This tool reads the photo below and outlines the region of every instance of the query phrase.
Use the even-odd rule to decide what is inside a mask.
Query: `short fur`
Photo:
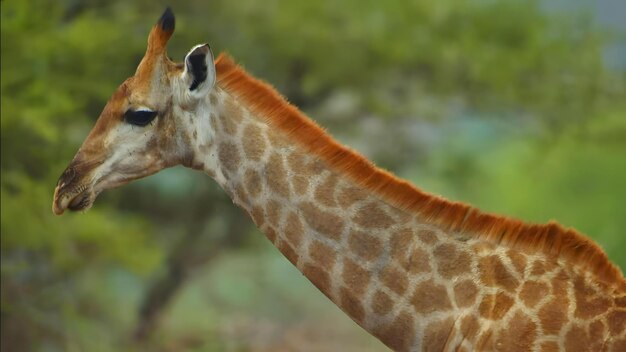
[[[597,277],[599,281],[617,289],[626,289],[626,281],[619,268],[609,261],[603,250],[590,239],[573,229],[567,229],[554,222],[546,224],[530,224],[518,220],[483,212],[466,204],[450,201],[422,191],[406,181],[398,178],[388,172],[377,167],[358,153],[340,144],[294,106],[290,104],[272,87],[250,75],[227,55],[221,54],[216,60],[217,82],[220,87],[241,100],[249,110],[266,119],[271,126],[281,130],[289,137],[312,153],[317,155],[329,165],[356,182],[364,186],[398,208],[413,212],[451,233],[469,234],[478,238],[527,252],[541,251],[552,257],[559,257],[574,265],[583,266]]]

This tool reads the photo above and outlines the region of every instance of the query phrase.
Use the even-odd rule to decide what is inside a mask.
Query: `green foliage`
[[[177,31],[170,44],[170,56],[178,62],[195,43],[208,42],[216,49],[228,51],[256,75],[268,81],[344,141],[424,188],[492,211],[541,222],[553,219],[593,236],[619,266],[626,269],[626,242],[620,232],[626,225],[620,201],[625,198],[626,84],[626,72],[606,68],[603,50],[614,38],[595,26],[587,14],[547,14],[536,1],[324,1],[193,1],[176,5]],[[242,350],[276,336],[315,343],[315,332],[335,334],[337,345],[325,344],[319,349],[376,350],[380,347],[350,331],[354,324],[325,300],[258,234],[229,242],[233,235],[253,232],[250,224],[217,187],[202,175],[176,168],[103,195],[88,213],[53,217],[50,208],[55,180],[72,157],[115,87],[132,74],[144,51],[147,33],[164,7],[151,1],[27,1],[1,1],[1,196],[2,348],[9,350],[142,350],[130,342],[149,283],[171,270],[177,257],[182,259],[180,295],[163,314],[159,334],[147,343],[148,350]],[[186,289],[183,284],[192,270],[205,266]],[[304,325],[309,336],[297,330],[304,316],[311,318]]]
[[[602,39],[583,16],[565,22],[544,16],[535,1],[503,1],[486,4],[479,1],[440,1],[434,2],[386,1],[384,7],[377,1],[333,2],[329,1],[299,2],[284,0],[269,3],[254,1],[226,2],[218,6],[220,29],[229,28],[227,35],[215,36],[220,48],[226,48],[254,69],[276,78],[275,83],[289,89],[288,79],[297,79],[303,93],[314,98],[338,87],[345,87],[362,92],[373,99],[369,111],[373,108],[383,109],[386,117],[396,117],[405,112],[402,108],[411,98],[411,84],[417,84],[429,94],[449,96],[461,95],[472,106],[523,110],[530,113],[540,113],[548,123],[565,122],[561,114],[566,113],[572,119],[583,119],[603,98],[607,76],[600,53]],[[394,89],[396,97],[382,96],[380,90]],[[380,99],[394,99],[393,104]]]

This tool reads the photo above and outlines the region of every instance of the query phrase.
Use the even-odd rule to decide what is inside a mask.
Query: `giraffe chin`
[[[77,211],[88,210],[91,206],[93,203],[90,194],[86,192],[83,192],[73,198],[70,202],[67,207],[68,210],[73,211]]]

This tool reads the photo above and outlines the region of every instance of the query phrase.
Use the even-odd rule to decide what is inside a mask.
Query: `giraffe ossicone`
[[[313,284],[357,323],[395,351],[454,350],[548,351],[559,350],[626,351],[626,281],[622,273],[591,240],[571,229],[564,229],[559,224],[535,225],[481,212],[467,205],[450,202],[424,192],[378,168],[352,150],[342,146],[265,83],[251,76],[223,53],[215,61],[207,44],[194,46],[181,64],[169,60],[165,47],[175,28],[174,14],[168,9],[150,32],[146,53],[134,74],[114,92],[95,125],[59,181],[54,193],[53,212],[88,209],[100,192],[152,174],[164,168],[181,165],[206,172],[244,209],[262,232]]]

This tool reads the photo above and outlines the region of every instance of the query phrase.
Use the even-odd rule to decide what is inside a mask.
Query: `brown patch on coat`
[[[540,351],[543,352],[559,352],[560,350],[560,348],[557,342],[555,341],[545,341],[541,343],[540,347]]]
[[[267,203],[265,207],[265,209],[267,216],[267,221],[272,225],[278,227],[280,218],[281,212],[282,207],[280,203],[274,199],[270,199]]]
[[[438,237],[436,233],[432,230],[426,229],[420,229],[417,233],[418,238],[424,243],[431,246],[437,243],[438,241]]]
[[[563,326],[567,321],[567,313],[569,306],[569,301],[566,296],[557,296],[552,300],[544,304],[538,313],[538,315],[544,334],[549,335],[558,335]]]
[[[324,162],[318,159],[310,158],[308,158],[308,162],[305,165],[306,169],[305,173],[311,176],[315,176],[320,175],[325,172],[328,168]]]
[[[612,340],[610,344],[609,350],[612,351],[626,351],[626,337],[622,338],[620,338]]]
[[[626,309],[626,293],[624,293],[624,294],[620,296],[614,297],[614,302],[616,307],[622,308]]]
[[[295,174],[300,175],[306,175],[305,155],[296,151],[294,151],[287,156],[287,163],[290,170]]]
[[[331,173],[322,183],[318,185],[315,191],[314,196],[316,202],[322,205],[329,207],[335,207],[336,203],[334,199],[335,190],[338,180],[336,176]]]
[[[447,343],[448,336],[451,336],[451,332],[454,327],[454,319],[450,317],[444,319],[435,321],[431,323],[426,327],[424,335],[423,348],[424,351],[443,351]]]
[[[565,352],[580,352],[595,351],[591,347],[591,341],[586,329],[583,328],[575,324],[565,335]]]
[[[471,270],[471,260],[470,256],[467,252],[460,250],[457,246],[450,243],[444,243],[434,249],[433,255],[436,263],[439,274],[447,280],[460,275],[469,273]]]
[[[475,346],[476,350],[481,351],[491,351],[495,349],[492,347],[493,343],[493,329],[486,329],[488,330],[483,330],[479,335],[476,340]]]
[[[348,186],[341,189],[338,194],[337,199],[339,205],[343,208],[348,208],[353,205],[357,203],[361,202],[368,198],[368,194],[360,188],[353,186]]]
[[[306,194],[309,190],[310,185],[311,185],[310,181],[311,180],[306,177],[302,176],[294,176],[291,181],[293,187],[296,194],[301,196]]]
[[[330,298],[331,282],[328,273],[324,271],[320,268],[314,265],[306,264],[302,270],[302,273],[323,293]]]
[[[619,309],[614,309],[607,314],[607,319],[609,331],[612,336],[616,336],[626,330],[626,311]]]
[[[217,94],[215,92],[211,92],[209,95],[210,104],[214,107],[217,105],[218,101]]]
[[[267,164],[265,178],[266,176],[266,182],[270,190],[283,197],[288,198],[290,194],[289,187],[286,170],[283,164],[283,158],[279,154],[275,153],[270,156]]]
[[[261,177],[258,171],[251,168],[246,170],[244,177],[244,181],[248,193],[252,199],[256,199],[261,193],[263,189],[263,185]]]
[[[495,320],[499,320],[503,318],[513,305],[514,301],[509,295],[503,292],[498,292],[497,294],[493,294],[485,295],[482,300],[479,306],[479,314],[483,317],[487,319]]]
[[[537,260],[532,264],[531,271],[531,275],[536,276],[542,276],[547,272],[546,267],[543,261],[541,260]]]
[[[293,177],[291,181],[294,191],[297,195],[303,195],[307,193],[309,185],[309,179],[303,176],[299,175]]]
[[[263,136],[263,135],[259,127],[249,124],[244,127],[242,139],[244,152],[247,158],[254,161],[259,161],[263,156],[267,147],[267,143]]]
[[[486,285],[492,287],[501,287],[512,293],[520,283],[507,269],[502,262],[499,257],[495,255],[494,255],[484,257],[479,259],[479,269],[481,281]]]
[[[271,226],[267,226],[265,230],[263,232],[269,240],[273,243],[275,243],[277,237],[277,233],[275,229]]]
[[[384,315],[390,312],[393,307],[393,301],[385,292],[378,290],[373,297],[372,307],[374,312],[379,315]]]
[[[554,278],[550,282],[552,289],[552,295],[559,297],[564,297],[568,295],[568,289],[571,279],[569,275],[565,270],[561,270],[560,272],[556,274]]]
[[[335,262],[336,258],[336,251],[332,248],[326,245],[319,241],[314,241],[309,247],[309,255],[312,260],[323,270],[327,272],[331,272]]]
[[[409,284],[406,273],[402,271],[391,265],[389,265],[384,268],[380,274],[380,279],[386,286],[399,295],[403,295],[407,289]]]
[[[365,314],[364,308],[360,302],[351,291],[351,290],[345,287],[342,287],[340,293],[340,307],[352,318],[357,322],[363,321]]]
[[[370,281],[370,273],[366,270],[361,267],[355,262],[348,258],[344,258],[343,265],[342,279],[346,286],[351,288],[352,291],[359,297],[365,293],[366,289],[369,285]]]
[[[292,172],[291,183],[294,190],[295,194],[300,195],[304,195],[308,191],[309,183],[309,179],[307,176],[307,170],[305,164],[305,155],[295,152],[287,155],[287,163],[289,168]]]
[[[370,203],[359,209],[353,219],[355,223],[363,228],[368,229],[385,229],[393,225],[395,222],[392,217],[388,215],[384,209],[375,203]]]
[[[218,131],[217,118],[216,114],[213,112],[211,112],[209,116],[210,116],[209,120],[210,124],[212,130],[216,132]]]
[[[235,136],[237,133],[239,126],[231,117],[231,115],[219,115],[218,125],[220,126],[222,131],[226,134],[230,136]]]
[[[604,324],[601,320],[597,320],[589,324],[589,337],[593,344],[598,345],[602,344],[605,340],[607,336],[606,334],[607,332],[606,328]],[[600,346],[595,346],[591,348],[595,350],[601,350]]]
[[[242,183],[237,183],[232,187],[234,187],[234,191],[235,195],[239,200],[242,204],[250,204],[249,200],[248,195]]]
[[[526,255],[525,255],[520,252],[516,250],[511,250],[507,251],[507,256],[511,261],[520,276],[523,277],[526,268],[527,260]]]
[[[422,314],[429,314],[429,313],[446,311],[452,309],[452,304],[445,286],[437,284],[432,280],[428,280],[417,285],[412,298],[411,302],[416,312]]]
[[[608,296],[601,295],[597,295],[597,292],[589,287],[587,283],[585,283],[581,277],[574,280],[574,290],[576,307],[575,316],[582,319],[588,319],[604,313],[612,306],[612,303]]]
[[[350,234],[348,239],[349,245],[351,252],[355,254],[363,259],[367,261],[371,261],[377,259],[381,254],[383,249],[382,246],[382,242],[376,237],[375,237],[363,232],[355,231]]]
[[[342,218],[333,213],[321,210],[312,203],[306,202],[300,204],[299,208],[301,209],[305,222],[314,230],[324,236],[337,241],[339,240],[345,226]]]
[[[426,251],[420,248],[413,248],[409,255],[403,258],[400,258],[400,265],[411,274],[427,273],[427,272],[431,271],[431,266],[430,262],[429,255]]]
[[[530,281],[526,281],[523,285],[519,294],[519,297],[526,306],[531,309],[535,307],[539,301],[545,297],[550,293],[550,287],[546,283],[540,282]]]
[[[273,130],[268,133],[268,138],[269,142],[273,149],[281,149],[289,147],[289,145],[288,140],[274,130]]]
[[[414,235],[413,231],[409,228],[403,228],[393,233],[390,238],[391,256],[397,258],[402,258],[406,257],[408,249],[414,240]]]
[[[480,325],[478,319],[473,315],[467,315],[462,318],[460,328],[461,328],[461,332],[464,338],[470,341],[475,337],[480,329]]]
[[[476,285],[473,281],[468,279],[460,282],[456,283],[454,287],[454,295],[457,306],[462,308],[471,306],[475,303],[478,293],[478,289]]]
[[[276,243],[275,241],[277,247],[286,258],[295,266],[297,266],[297,261],[298,263],[299,256],[293,248],[287,241],[283,240],[280,240]]]
[[[384,323],[374,327],[372,333],[376,336],[386,345],[392,349],[398,351],[409,351],[415,339],[415,325],[413,316],[408,312],[405,311],[400,314],[390,323]]]
[[[264,223],[265,219],[265,215],[262,207],[258,206],[253,206],[250,214],[253,220],[257,227],[261,227]]]
[[[236,145],[230,142],[224,142],[219,144],[218,149],[218,158],[220,162],[224,169],[230,173],[234,173],[238,168],[240,164],[241,158],[238,148]]]
[[[530,318],[521,311],[517,311],[506,326],[504,326],[495,339],[495,344],[498,348],[498,350],[510,352],[524,352],[531,351],[537,337],[537,326]]]
[[[295,213],[291,212],[287,217],[284,229],[285,236],[294,247],[299,248],[304,231],[303,226],[299,218]]]

